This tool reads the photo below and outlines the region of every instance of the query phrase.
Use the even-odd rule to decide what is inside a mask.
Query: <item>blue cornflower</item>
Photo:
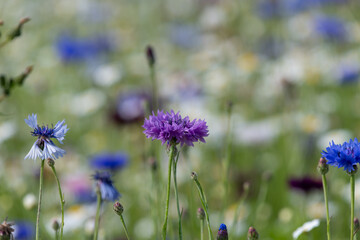
[[[340,168],[344,168],[345,171],[350,172],[356,170],[356,166],[360,161],[360,144],[357,139],[356,137],[354,140],[349,139],[349,142],[344,142],[341,146],[340,144],[336,144],[332,141],[326,149],[327,150],[322,152],[322,156],[327,159],[329,165]]]
[[[324,38],[330,40],[337,41],[341,41],[339,42],[346,40],[348,36],[347,37],[348,33],[346,27],[346,23],[341,19],[335,17],[323,16],[324,17],[320,17],[316,18],[315,23],[315,29],[318,34]]]
[[[93,179],[94,179],[96,183],[96,187],[100,190],[101,195],[101,199],[104,200],[109,201],[113,201],[113,202],[119,199],[120,195],[119,193],[113,185],[113,180],[112,182],[110,173],[106,172],[97,172],[93,175]]]
[[[105,152],[104,153],[100,153],[92,157],[90,161],[91,166],[96,169],[100,170],[104,169],[105,170],[110,170],[114,171],[119,169],[127,165],[128,161],[128,155],[122,152],[111,153]]]
[[[149,119],[145,119],[144,125],[143,125],[145,137],[160,140],[163,144],[167,142],[175,141],[177,145],[179,143],[182,145],[194,146],[193,142],[199,142],[197,141],[205,142],[205,137],[208,136],[208,128],[205,120],[196,119],[192,121],[190,121],[189,117],[182,118],[178,111],[175,115],[175,113],[172,109],[171,112],[167,112],[159,111],[157,117],[153,112],[153,115],[149,116]]]
[[[32,128],[33,128],[32,135],[33,136],[37,137],[37,139],[33,145],[29,152],[25,157],[25,159],[30,158],[35,160],[38,156],[40,159],[44,159],[51,158],[56,159],[63,156],[66,152],[62,149],[56,146],[51,138],[57,139],[62,145],[66,132],[69,130],[65,124],[64,126],[65,120],[58,121],[55,127],[51,127],[43,125],[42,127],[37,124],[37,114],[28,115],[28,119],[25,119],[26,124]]]
[[[354,83],[358,81],[360,77],[360,71],[358,67],[354,66],[344,66],[339,70],[341,70],[339,78],[340,83],[343,84],[347,84]]]
[[[19,240],[27,240],[34,239],[35,237],[35,233],[34,229],[35,227],[33,223],[26,221],[16,221],[14,227],[14,239]]]
[[[55,44],[56,49],[59,56],[63,62],[72,62],[88,60],[99,57],[101,54],[109,52],[113,48],[112,44],[107,36],[95,36],[87,38],[77,38],[72,36],[68,34],[62,34],[57,40]]]
[[[221,224],[219,228],[217,236],[217,240],[226,240],[228,239],[228,235],[227,228],[225,224]]]

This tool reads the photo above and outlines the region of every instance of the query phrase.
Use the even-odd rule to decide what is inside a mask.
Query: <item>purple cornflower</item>
[[[227,228],[225,224],[221,224],[219,228],[217,236],[217,240],[226,240],[228,239],[228,235]]]
[[[183,119],[179,113],[175,113],[172,109],[171,112],[158,111],[157,116],[153,113],[147,120],[146,118],[143,126],[146,137],[149,138],[160,140],[163,144],[167,142],[169,144],[173,141],[177,144],[181,144],[182,147],[185,144],[189,146],[194,146],[193,142],[199,142],[197,141],[205,142],[204,137],[208,136],[208,128],[206,124],[205,120],[196,120],[190,121],[188,115]]]
[[[96,155],[91,158],[90,163],[93,168],[100,170],[104,169],[108,170],[112,170],[115,171],[127,165],[128,161],[128,157],[129,158],[127,154],[122,152],[111,153],[107,152],[103,152]]]
[[[120,195],[119,193],[113,185],[113,180],[112,182],[110,173],[106,172],[97,172],[93,175],[93,179],[94,179],[96,183],[96,187],[99,188],[101,194],[101,198],[102,200],[111,201],[115,201],[119,199]]]
[[[38,138],[33,145],[29,152],[25,157],[25,159],[30,158],[35,160],[38,156],[40,159],[44,159],[51,158],[56,159],[63,156],[66,152],[62,149],[56,146],[51,138],[57,139],[62,145],[66,132],[69,130],[65,124],[64,126],[65,120],[58,121],[55,127],[51,127],[51,128],[47,125],[39,126],[37,123],[37,114],[28,115],[28,119],[25,119],[26,124],[32,128],[33,128],[32,135]]]
[[[329,165],[331,165],[335,167],[341,168],[343,167],[345,171],[350,172],[356,170],[356,166],[360,161],[360,144],[357,139],[356,137],[354,140],[350,139],[349,142],[344,142],[341,146],[340,144],[336,144],[332,141],[326,149],[327,150],[322,152],[322,156],[327,159]]]

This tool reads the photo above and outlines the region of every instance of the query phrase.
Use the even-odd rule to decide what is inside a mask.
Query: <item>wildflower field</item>
[[[355,0],[103,0],[0,0],[0,240],[121,240],[125,239],[196,240],[257,240],[327,240],[360,239],[360,183],[358,169],[360,161],[360,97],[358,93],[360,74],[360,2]]]

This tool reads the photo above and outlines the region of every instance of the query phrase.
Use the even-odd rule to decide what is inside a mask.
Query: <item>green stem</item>
[[[56,230],[55,233],[55,239],[58,240],[59,238],[58,230]]]
[[[208,211],[208,206],[207,202],[206,197],[202,189],[200,182],[196,179],[194,179],[195,182],[197,186],[199,194],[200,199],[205,213],[207,224],[208,231],[209,237],[210,240],[214,239],[213,238],[213,235],[212,235],[210,223]]]
[[[323,187],[325,203],[326,207],[326,211],[327,225],[327,240],[330,240],[330,223],[329,208],[328,204],[327,189],[327,182],[326,175],[324,174],[322,174]]]
[[[120,218],[124,228],[125,232],[126,235],[128,240],[130,240],[128,232],[124,219],[122,215],[120,215]]]
[[[38,208],[37,212],[36,229],[36,240],[40,239],[39,238],[39,231],[40,215],[41,209],[42,195],[43,179],[43,175],[45,159],[41,160],[40,176],[39,189],[39,193]]]
[[[150,67],[150,75],[152,86],[152,109],[158,110],[158,97],[156,75],[155,66],[153,65],[151,66]]]
[[[57,175],[56,171],[55,166],[50,166],[56,179],[58,187],[59,194],[60,198],[61,208],[61,221],[60,236],[60,240],[62,240],[63,236],[64,219],[64,206],[65,202],[61,187],[60,182]]]
[[[182,214],[180,210],[178,194],[177,183],[176,176],[177,168],[177,164],[179,156],[179,152],[178,151],[175,161],[173,161],[173,174],[174,180],[175,192],[175,196],[177,204],[178,219],[179,231],[179,240],[182,240],[182,224],[181,222]]]
[[[175,143],[171,143],[170,150],[169,160],[168,173],[167,193],[166,204],[165,213],[165,217],[163,226],[162,231],[162,236],[163,240],[167,240],[166,239],[167,224],[168,216],[169,203],[170,195],[171,175],[172,162],[173,162],[175,155],[176,149],[176,145]]]
[[[98,239],[98,235],[100,220],[100,212],[101,204],[102,202],[100,189],[98,189],[97,192],[97,208],[95,221],[94,238],[92,239],[96,240]]]
[[[200,222],[200,229],[201,237],[200,235],[201,238],[199,239],[204,240],[204,219],[201,219]]]
[[[351,174],[350,177],[351,193],[351,231],[350,240],[353,240],[354,238],[354,203],[355,187],[355,174]]]

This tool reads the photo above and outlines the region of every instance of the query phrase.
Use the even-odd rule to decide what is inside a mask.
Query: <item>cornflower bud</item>
[[[255,240],[259,239],[259,235],[254,227],[250,227],[248,231],[248,240]]]
[[[121,216],[124,210],[124,209],[121,203],[117,201],[116,201],[113,206],[113,209],[117,215]]]
[[[197,173],[196,172],[192,172],[191,174],[191,178],[196,181],[198,176],[197,177]]]
[[[318,166],[317,168],[319,173],[323,175],[327,173],[329,171],[329,167],[327,163],[327,160],[323,157],[321,157],[319,161]]]
[[[20,36],[21,36],[22,30],[23,25],[27,22],[30,21],[30,18],[26,18],[28,17],[21,19],[18,25],[14,30],[9,33],[8,38],[10,40],[12,40]]]
[[[148,62],[149,66],[151,66],[151,67],[155,64],[156,60],[154,48],[153,50],[152,45],[151,47],[150,45],[146,47],[146,55]]]
[[[59,230],[60,229],[60,225],[58,221],[55,219],[54,219],[52,223],[52,228],[55,232]]]
[[[200,220],[204,220],[205,218],[205,212],[203,208],[198,208],[197,212],[197,216]]]
[[[221,224],[219,228],[217,236],[217,240],[228,240],[228,235],[227,228],[225,224]]]

